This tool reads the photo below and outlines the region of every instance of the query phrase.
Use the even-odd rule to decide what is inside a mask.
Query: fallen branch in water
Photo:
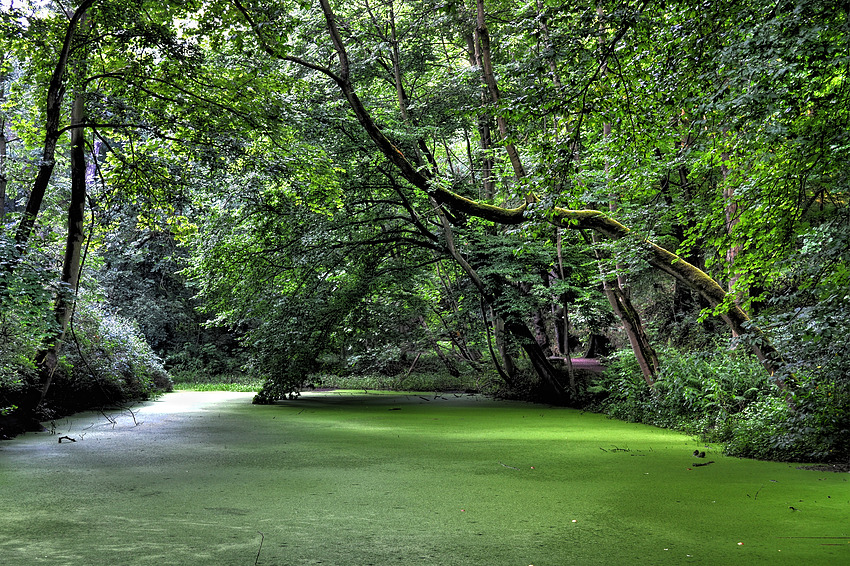
[[[264,535],[263,533],[258,531],[258,532],[261,536],[261,540],[255,561],[255,566],[257,566],[259,559],[264,540]]]

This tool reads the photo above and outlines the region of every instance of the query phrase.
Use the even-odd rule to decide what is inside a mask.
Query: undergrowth
[[[477,392],[489,392],[492,386],[488,380],[480,375],[472,374],[462,374],[456,377],[446,373],[432,373],[413,373],[409,375],[390,375],[375,374],[343,376],[331,374],[316,374],[311,377],[310,384],[316,388],[335,389],[352,389],[437,391],[459,391],[473,390]]]
[[[472,391],[490,394],[495,387],[485,376],[467,374],[455,377],[447,373],[416,373],[391,376],[379,374],[357,375],[346,376],[326,373],[308,375],[301,386],[300,390],[327,389],[407,391]],[[231,373],[219,375],[202,374],[197,372],[187,372],[173,371],[172,376],[175,389],[198,391],[223,391],[256,392],[264,388],[264,380],[247,373]]]
[[[263,380],[243,373],[209,374],[193,371],[171,371],[175,389],[197,391],[222,391],[245,392],[255,392],[261,389],[263,385]]]
[[[698,436],[705,441],[721,443],[727,455],[779,461],[842,461],[850,458],[850,420],[845,409],[849,393],[836,386],[826,387],[803,375],[797,375],[794,390],[782,389],[766,374],[758,361],[749,355],[724,350],[714,352],[692,353],[666,352],[654,387],[647,387],[632,351],[620,351],[610,358],[607,371],[588,388],[588,408],[602,412],[613,418],[673,429]]]

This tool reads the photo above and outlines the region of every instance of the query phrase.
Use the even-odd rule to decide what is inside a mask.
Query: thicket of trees
[[[330,374],[409,375],[417,369],[495,385],[503,394],[599,408],[619,417],[684,428],[727,442],[731,453],[772,458],[837,459],[850,455],[848,354],[850,230],[848,207],[848,10],[817,0],[790,1],[521,3],[488,0],[312,2],[236,0],[144,2],[84,0],[76,4],[15,1],[4,5],[0,42],[0,212],[2,219],[0,410],[43,418],[63,404],[119,402],[169,385],[166,370],[231,372],[241,368],[266,380],[257,402],[272,402]],[[576,371],[570,360],[588,353],[609,355],[604,377]]]

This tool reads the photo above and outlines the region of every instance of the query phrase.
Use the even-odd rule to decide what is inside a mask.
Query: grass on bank
[[[255,392],[262,388],[263,380],[241,373],[219,374],[213,374],[191,371],[172,371],[171,375],[174,389],[186,391],[218,391],[241,392]]]
[[[458,377],[438,372],[436,373],[413,373],[409,375],[394,375],[390,376],[377,374],[343,376],[330,374],[315,374],[308,377],[306,390],[321,389],[330,389],[360,391],[412,391],[431,392],[454,391],[473,391],[483,393],[492,393],[496,388],[489,376],[463,374]],[[262,379],[239,373],[212,375],[195,372],[172,372],[174,389],[189,391],[209,391],[258,392],[264,384]]]

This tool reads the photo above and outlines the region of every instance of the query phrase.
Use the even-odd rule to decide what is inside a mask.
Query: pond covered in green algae
[[[29,434],[0,444],[0,563],[19,565],[167,565],[426,564],[430,565],[699,564],[850,564],[850,474],[798,470],[795,465],[727,458],[687,436],[568,409],[463,396],[314,393],[272,406],[251,406],[251,394],[175,392],[137,408],[135,415],[115,413],[114,425],[99,414],[84,414],[56,422],[55,433]],[[703,460],[691,455],[696,448],[708,452]]]

